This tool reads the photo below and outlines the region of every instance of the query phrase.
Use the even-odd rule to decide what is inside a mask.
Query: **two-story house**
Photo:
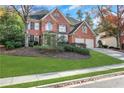
[[[58,9],[57,8],[53,9],[53,10],[49,12],[50,11],[44,10],[38,11],[30,15],[30,18],[28,20],[28,31],[30,40],[38,41],[38,43],[43,44],[46,42],[48,42],[50,41],[47,41],[45,35],[46,33],[50,33],[52,35],[53,33],[53,36],[55,35],[55,37],[53,37],[50,38],[50,40],[55,40],[53,39],[64,37],[65,42],[67,42],[71,44],[74,43],[83,43],[81,44],[85,43],[88,48],[94,48],[96,46],[95,39],[95,35],[91,28],[90,27],[87,23],[88,22],[83,21],[81,22],[71,17],[64,16],[64,14]],[[57,38],[56,36],[57,34]]]

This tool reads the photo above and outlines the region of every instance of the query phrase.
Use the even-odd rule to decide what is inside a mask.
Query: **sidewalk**
[[[116,51],[109,49],[96,48],[93,48],[92,50],[103,53],[109,56],[116,58],[120,60],[124,60],[124,53],[117,51]]]
[[[123,68],[124,67],[124,63],[122,64],[108,65],[109,66],[96,67],[83,69],[75,70],[68,71],[58,72],[47,73],[41,74],[37,74],[22,76],[13,77],[5,78],[1,78],[0,81],[0,86],[3,86],[16,84],[30,82],[42,80],[51,79],[55,78],[59,78],[72,75],[83,74],[92,72],[101,71],[113,69],[118,68]]]

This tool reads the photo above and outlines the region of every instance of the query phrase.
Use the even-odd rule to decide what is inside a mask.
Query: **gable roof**
[[[68,16],[65,17],[70,21],[72,25],[75,25],[80,23],[81,22],[77,20],[72,17]]]
[[[49,11],[47,10],[39,10],[41,11],[32,12],[34,13],[30,14],[30,18],[39,20],[45,16],[45,15],[49,13]]]
[[[93,34],[95,37],[96,35],[94,31],[93,31],[86,21],[83,21],[75,25],[74,29],[69,33],[70,35],[77,31],[82,25],[82,24],[86,23],[85,24],[90,30]]]
[[[69,24],[71,24],[71,23],[64,15],[58,8],[56,8],[54,9],[43,17],[42,20],[54,12],[56,10],[60,13]],[[51,15],[51,16],[52,16],[53,15]]]
[[[68,33],[71,34],[74,32],[75,32],[75,30],[83,23],[81,22],[75,25],[74,26],[71,32]]]

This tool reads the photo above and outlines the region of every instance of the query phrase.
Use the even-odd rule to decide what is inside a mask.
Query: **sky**
[[[94,8],[98,8],[97,7],[96,5],[50,5],[38,6],[38,5],[34,7],[34,10],[46,9],[50,11],[57,7],[65,16],[68,12],[69,13],[71,17],[76,18],[77,18],[77,14],[76,13],[79,9],[83,12],[90,12],[91,17],[92,17],[94,25],[95,28],[97,24],[98,26],[98,23],[100,19],[96,17],[94,19],[95,14],[94,16],[94,13],[91,12]],[[114,5],[112,9],[115,11],[116,10],[115,7]],[[85,14],[83,18],[84,20],[85,16]]]
[[[44,6],[35,6],[35,9],[38,10],[42,8],[50,10],[54,9],[56,7],[63,13],[64,13],[65,16],[67,12],[68,13],[71,14],[69,15],[75,18],[77,18],[76,12],[78,11],[76,10],[80,10],[78,9],[82,10],[82,12],[88,11],[92,11],[90,10],[95,6],[90,6],[86,5],[88,6],[80,5],[53,5],[49,6],[48,5]]]
[[[83,12],[91,12],[91,11],[92,9],[96,7],[97,6],[89,5],[47,5],[43,6],[36,6],[35,5],[34,10],[46,9],[50,11],[57,7],[65,16],[68,12],[70,15],[70,16],[76,19],[77,19],[77,14],[76,13],[79,9]],[[99,21],[99,18],[94,18],[94,17],[93,13],[91,13],[91,16],[93,19],[94,26],[95,28],[98,23]],[[83,18],[84,20],[85,16],[85,14]]]

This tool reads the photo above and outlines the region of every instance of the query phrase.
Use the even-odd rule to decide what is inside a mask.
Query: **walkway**
[[[116,51],[109,49],[96,48],[91,49],[94,50],[98,52],[100,52],[112,57],[116,58],[120,60],[124,60],[124,53],[117,51]]]
[[[118,68],[123,68],[124,67],[124,63],[122,64],[118,64],[105,66],[99,67],[88,68],[84,69],[75,70],[60,72],[54,72],[50,73],[38,74],[29,75],[23,76],[12,77],[6,78],[1,78],[0,81],[0,86],[3,86],[16,84],[30,82],[34,81],[43,80],[57,78],[68,76],[72,75],[83,74],[93,72],[107,70]]]

